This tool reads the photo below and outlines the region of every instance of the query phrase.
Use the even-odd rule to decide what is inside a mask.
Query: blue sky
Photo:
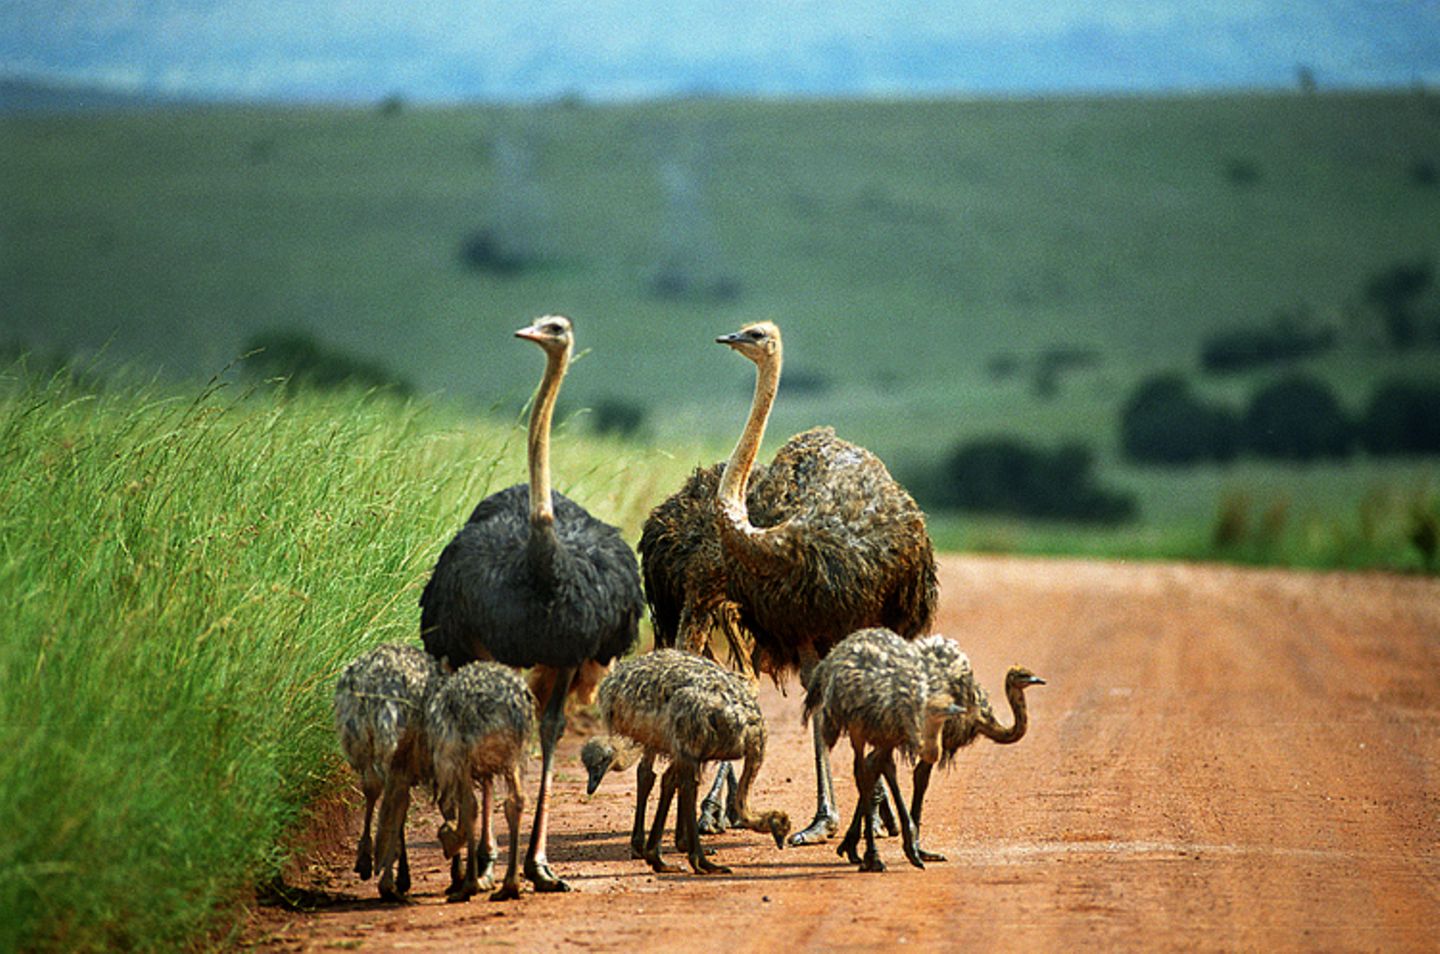
[[[419,99],[532,99],[572,93],[608,100],[689,93],[894,95],[1173,90],[1292,85],[1302,63],[1327,86],[1440,85],[1440,0],[1155,0],[1128,3],[1121,0],[892,0],[882,3],[847,0],[732,0],[721,2],[614,0],[549,0],[486,2],[455,0],[4,0],[0,0],[0,72],[106,84],[130,91],[270,98],[370,99],[396,92]]]

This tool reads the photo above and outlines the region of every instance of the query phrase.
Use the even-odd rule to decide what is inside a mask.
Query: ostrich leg
[[[696,798],[698,786],[699,764],[687,758],[677,757],[676,763],[682,768],[678,785],[677,830],[683,830],[691,868],[696,874],[731,873],[731,869],[714,863],[706,859],[699,842],[696,815]]]
[[[822,719],[811,719],[817,783],[817,807],[815,816],[809,826],[789,836],[789,844],[793,846],[819,844],[825,841],[838,830],[839,818],[828,750],[823,739]],[[812,673],[819,660],[812,650],[801,664],[800,677],[803,686],[809,686]]]
[[[736,785],[733,768],[729,762],[721,762],[718,767],[711,787],[700,806],[699,832],[706,834],[719,834],[735,821],[734,812],[734,793]],[[730,798],[727,802],[724,798],[725,786],[728,781]]]
[[[679,867],[663,861],[660,854],[660,846],[663,840],[664,826],[677,785],[679,773],[673,760],[661,777],[661,790],[652,827],[645,848],[644,858],[655,872],[679,872]],[[677,821],[677,829],[681,825]]]
[[[386,783],[380,805],[378,828],[375,839],[375,855],[381,874],[378,892],[383,899],[393,901],[401,900],[410,889],[409,874],[404,841],[404,826],[410,800],[409,782],[392,775]],[[392,876],[392,866],[399,861],[399,883]]]
[[[924,869],[924,864],[916,849],[915,833],[911,818],[905,806],[899,785],[893,751],[887,749],[879,760],[879,773],[889,788],[894,801],[903,839],[904,851],[911,864],[918,868]]]
[[[367,880],[372,876],[373,868],[372,816],[377,802],[381,796],[381,787],[365,784],[364,789],[365,804],[363,830],[357,846],[356,861],[354,871],[363,880]]]
[[[521,819],[523,808],[523,796],[518,769],[512,766],[506,774],[507,795],[504,805],[504,811],[507,822],[509,842],[508,840],[507,867],[502,886],[491,895],[491,900],[502,900],[520,895],[520,880],[517,861]]]
[[[920,831],[923,802],[933,767],[931,763],[920,761],[914,771],[912,794],[911,815],[912,828],[914,832],[914,846],[916,855],[923,861],[932,862],[942,862],[948,859],[942,854],[925,850],[920,844]]]
[[[863,822],[862,815],[867,812],[867,800],[865,796],[864,780],[867,772],[863,745],[854,747],[853,774],[857,787],[857,801],[851,822],[844,837],[836,850],[837,854],[856,865],[862,864],[857,849]]]
[[[494,870],[496,851],[494,832],[492,826],[493,787],[492,779],[486,778],[482,783],[480,831],[477,847],[476,879],[478,891],[490,891],[494,885]]]
[[[637,784],[636,805],[631,837],[631,857],[637,859],[645,859],[646,820],[645,811],[656,777],[653,766],[655,756],[647,751],[636,768]]]
[[[524,866],[525,877],[533,883],[537,892],[561,892],[570,890],[569,886],[552,872],[546,857],[546,846],[548,831],[548,807],[555,747],[565,728],[564,704],[577,669],[571,667],[559,670],[541,719],[540,736],[542,755],[542,773],[536,801],[535,818]]]
[[[873,792],[880,775],[878,767],[881,753],[875,750],[863,763],[863,778],[857,778],[857,789],[861,795],[860,802],[857,806],[857,816],[863,818],[865,853],[860,864],[859,870],[865,872],[883,872],[886,867],[879,856],[875,841],[875,815],[864,807],[866,793]]]

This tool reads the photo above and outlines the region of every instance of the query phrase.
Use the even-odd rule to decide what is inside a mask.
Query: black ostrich
[[[513,667],[531,667],[531,686],[543,711],[540,723],[542,772],[524,873],[538,891],[566,891],[569,887],[550,870],[546,857],[547,813],[554,748],[564,729],[566,697],[573,693],[588,703],[608,664],[633,646],[644,605],[635,556],[614,527],[594,518],[577,504],[550,488],[549,435],[555,400],[573,348],[572,324],[564,317],[547,316],[515,334],[543,347],[548,361],[531,410],[528,443],[529,483],[513,485],[482,500],[442,554],[422,595],[422,637],[427,650],[455,669],[474,660],[494,660]]]
[[[755,465],[783,365],[780,330],[764,321],[716,339],[757,364],[757,381],[749,419],[725,466],[699,470],[649,517],[640,544],[657,643],[701,651],[717,631],[725,637],[734,655],[748,655],[752,668],[778,676],[798,672],[803,684],[829,648],[857,629],[882,625],[909,639],[928,631],[939,595],[934,560],[923,512],[871,452],[838,438],[830,428],[815,428],[789,438],[762,472]],[[839,821],[827,751],[816,727],[814,740],[818,807],[811,825],[790,837],[792,844],[816,844],[835,832]],[[706,803],[713,808],[717,793],[713,790]]]

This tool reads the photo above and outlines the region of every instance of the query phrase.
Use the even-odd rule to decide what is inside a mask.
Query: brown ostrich
[[[813,668],[834,644],[861,627],[884,626],[909,639],[924,634],[930,625],[938,595],[934,559],[923,512],[871,452],[837,438],[830,428],[811,429],[787,440],[761,475],[754,468],[778,385],[783,361],[780,330],[764,321],[716,339],[757,364],[757,380],[749,418],[729,460],[712,483],[713,469],[698,472],[652,515],[656,530],[641,542],[652,607],[680,607],[680,611],[656,613],[657,642],[697,648],[709,641],[705,628],[718,626],[734,646],[748,646],[752,667],[779,678],[797,672],[805,685]],[[814,738],[817,811],[811,824],[790,838],[792,845],[825,841],[838,827],[833,780],[817,724]],[[669,591],[657,594],[658,584],[669,584]]]
[[[444,678],[438,663],[421,648],[398,644],[381,645],[351,662],[340,674],[334,697],[335,723],[341,749],[359,777],[365,801],[363,832],[357,846],[355,872],[368,881],[376,867],[381,872],[378,887],[381,898],[396,901],[409,892],[411,879],[403,830],[412,786],[429,780],[431,772],[423,720],[425,701]],[[372,846],[372,817],[377,800],[380,804],[379,824]]]
[[[599,687],[599,706],[609,735],[588,740],[581,753],[589,774],[588,792],[593,793],[608,770],[625,768],[642,754],[631,840],[632,856],[645,859],[656,872],[678,870],[661,859],[659,849],[671,798],[678,792],[676,838],[696,874],[729,871],[707,860],[699,844],[696,814],[698,776],[702,764],[715,759],[745,759],[734,803],[739,827],[769,833],[781,848],[790,829],[789,817],[778,811],[751,812],[749,793],[764,759],[767,729],[750,682],[701,656],[672,649],[662,649],[620,662]],[[651,763],[657,754],[671,761],[662,779],[660,799],[648,840],[644,833],[646,803],[655,778]]]
[[[567,695],[588,703],[607,665],[633,646],[644,602],[635,556],[614,527],[600,521],[551,487],[549,443],[554,404],[573,349],[573,326],[564,316],[545,316],[515,334],[540,345],[548,360],[532,407],[528,439],[529,480],[486,497],[441,554],[421,598],[421,633],[427,650],[454,668],[475,660],[492,660],[517,668],[530,668],[532,685],[543,709],[540,724],[542,771],[535,806],[535,819],[525,861],[525,875],[539,891],[565,891],[569,887],[551,871],[546,856],[549,795],[555,746],[564,729]]]
[[[1023,689],[1044,682],[1020,666],[1007,672],[1006,689],[1015,716],[1011,727],[999,725],[982,688],[975,682],[967,656],[950,640],[936,635],[910,643],[885,628],[873,628],[856,632],[836,646],[814,671],[804,704],[805,718],[814,720],[828,748],[844,734],[851,739],[858,800],[849,829],[836,851],[866,871],[884,871],[875,846],[873,814],[866,809],[874,802],[881,779],[889,787],[900,823],[906,857],[916,868],[944,857],[921,849],[919,842],[919,813],[934,763],[948,764],[957,750],[983,734],[999,743],[1012,743],[1024,736],[1028,724]],[[896,751],[916,763],[912,814],[906,808],[899,786],[894,757]],[[867,847],[863,859],[856,852],[862,826]]]
[[[473,662],[461,667],[432,693],[426,705],[425,720],[437,798],[444,821],[438,834],[445,856],[451,860],[452,882],[446,893],[449,901],[465,901],[479,892],[493,888],[493,871],[496,848],[491,827],[492,781],[499,774],[508,786],[504,808],[509,834],[506,874],[491,900],[514,899],[521,893],[518,859],[519,832],[524,799],[520,777],[527,743],[535,723],[536,699],[524,681],[514,670],[495,662]],[[477,807],[473,782],[481,784],[482,802]],[[475,827],[477,814],[481,816],[478,854]],[[459,859],[461,848],[467,850],[463,873]]]

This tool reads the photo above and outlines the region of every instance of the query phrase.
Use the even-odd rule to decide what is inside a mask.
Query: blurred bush
[[[646,408],[638,402],[625,398],[612,396],[596,401],[591,410],[590,419],[590,428],[595,434],[614,435],[625,438],[634,438],[640,435],[647,415]]]
[[[1295,461],[1342,458],[1350,453],[1354,445],[1354,429],[1330,386],[1311,376],[1295,375],[1264,387],[1254,394],[1242,420],[1243,442],[1245,449],[1258,456]]]
[[[1245,371],[1274,364],[1285,363],[1331,350],[1335,343],[1335,331],[1329,327],[1312,328],[1307,312],[1302,308],[1293,313],[1277,312],[1268,327],[1230,329],[1211,336],[1202,343],[1201,364],[1206,373],[1223,374]]]
[[[387,389],[404,396],[413,392],[410,382],[383,365],[327,346],[308,333],[290,330],[271,330],[254,336],[244,345],[248,356],[242,368],[250,375],[259,378],[285,378],[297,386],[329,389],[347,386]]]
[[[1134,518],[1136,506],[1133,496],[1097,486],[1093,472],[1093,452],[1083,445],[1073,444],[1050,450],[1033,447],[1016,438],[992,437],[957,445],[943,462],[938,477],[927,488],[936,507],[1036,518],[1114,524]]]
[[[1423,301],[1433,285],[1433,266],[1428,260],[1423,259],[1395,265],[1370,277],[1364,286],[1363,301],[1378,311],[1389,343],[1397,350],[1408,350],[1427,344],[1440,345],[1440,328],[1436,327],[1437,315],[1425,313]]]
[[[1237,415],[1228,408],[1205,403],[1194,395],[1184,376],[1166,372],[1143,381],[1122,408],[1120,424],[1122,453],[1136,463],[1166,465],[1190,465],[1211,461],[1229,461],[1236,457],[1240,448],[1240,427]]]
[[[1360,444],[1370,453],[1379,456],[1440,454],[1440,386],[1388,381],[1377,388],[1358,427]]]

